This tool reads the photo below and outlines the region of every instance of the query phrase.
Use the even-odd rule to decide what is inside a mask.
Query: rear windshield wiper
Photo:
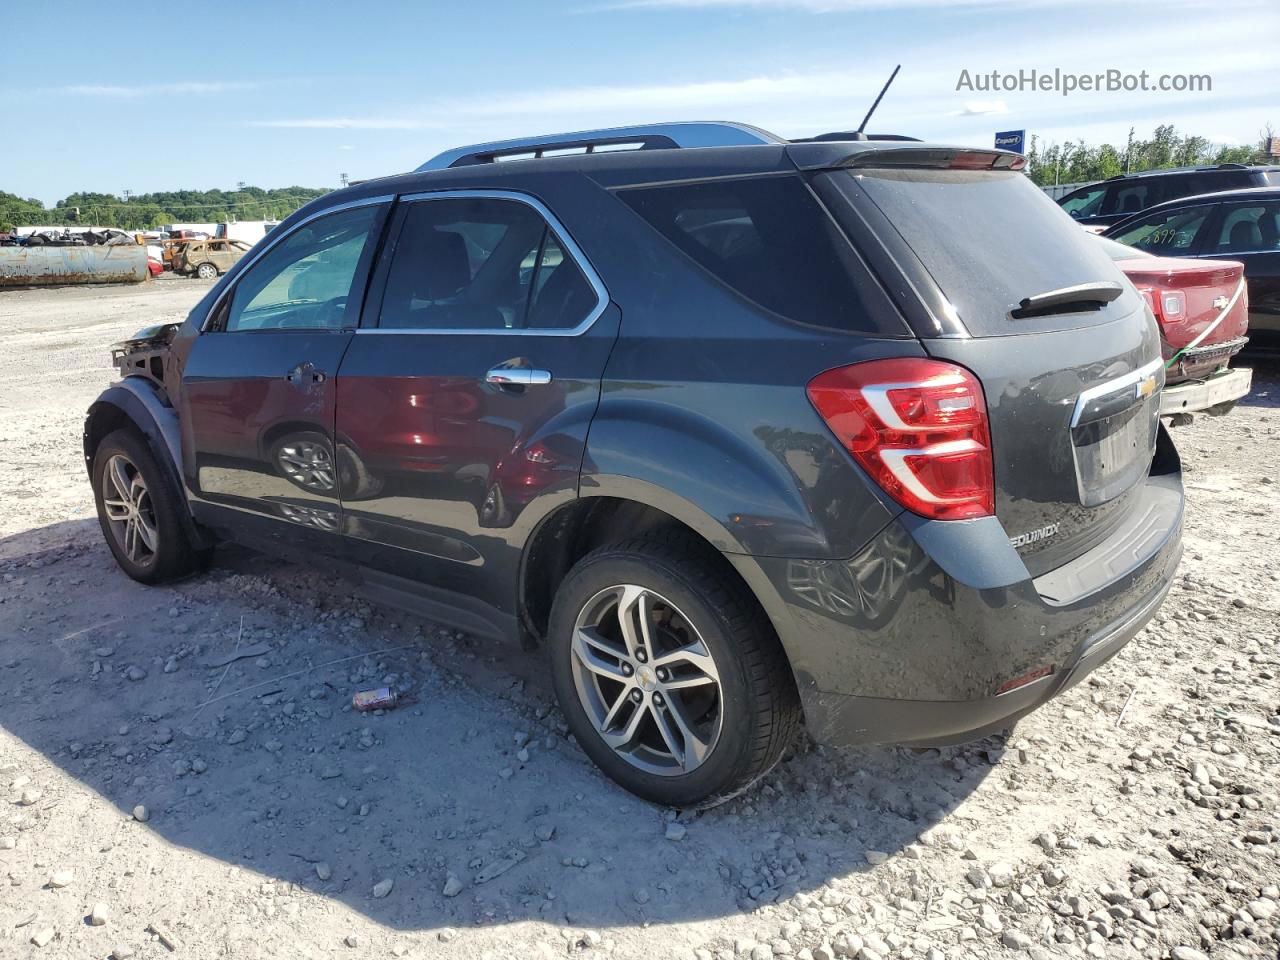
[[[1021,300],[1016,308],[1010,309],[1009,316],[1014,319],[1021,319],[1060,313],[1098,310],[1119,297],[1123,292],[1123,285],[1112,281],[1100,281],[1070,286],[1030,296]]]

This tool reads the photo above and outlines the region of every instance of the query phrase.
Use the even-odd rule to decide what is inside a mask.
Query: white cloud
[[[1003,100],[992,100],[990,101],[967,101],[961,110],[955,111],[951,115],[958,116],[971,116],[1005,114],[1009,112],[1008,103]]]
[[[250,126],[269,128],[335,130],[407,130],[427,128],[434,125],[424,120],[390,117],[316,117],[287,119],[249,121]]]
[[[130,99],[156,95],[201,95],[225,93],[256,88],[257,84],[242,82],[204,82],[176,81],[168,84],[130,85],[80,84],[63,86],[55,89],[60,93],[76,96],[97,97],[117,99]]]

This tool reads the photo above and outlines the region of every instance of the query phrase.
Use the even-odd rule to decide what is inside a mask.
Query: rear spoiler
[[[922,145],[893,141],[851,141],[834,142],[794,143],[787,147],[789,156],[800,170],[813,170],[842,168],[1004,170],[1022,170],[1026,163],[1025,157],[1008,151],[966,147]]]

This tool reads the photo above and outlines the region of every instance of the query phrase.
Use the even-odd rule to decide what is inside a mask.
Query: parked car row
[[[1003,151],[854,138],[790,142],[748,125],[673,123],[459,147],[407,174],[358,184],[311,201],[228,269],[182,324],[147,330],[114,352],[123,377],[90,407],[82,446],[105,539],[123,571],[151,584],[199,570],[220,538],[238,541],[345,573],[367,594],[476,634],[540,649],[571,732],[604,773],[644,798],[677,806],[716,804],[746,789],[778,760],[802,719],[819,742],[950,744],[1003,728],[1100,667],[1145,625],[1164,599],[1180,557],[1183,498],[1179,457],[1161,419],[1165,372],[1198,373],[1171,302],[1199,321],[1217,276],[1195,280],[1144,257],[1141,293],[1110,257],[1020,172],[1024,158]],[[1237,301],[1217,329],[1238,329]]]

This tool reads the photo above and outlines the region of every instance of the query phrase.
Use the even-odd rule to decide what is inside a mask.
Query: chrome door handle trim
[[[496,367],[489,370],[485,378],[487,383],[502,385],[543,385],[551,383],[553,378],[551,372],[546,370],[523,367]]]

